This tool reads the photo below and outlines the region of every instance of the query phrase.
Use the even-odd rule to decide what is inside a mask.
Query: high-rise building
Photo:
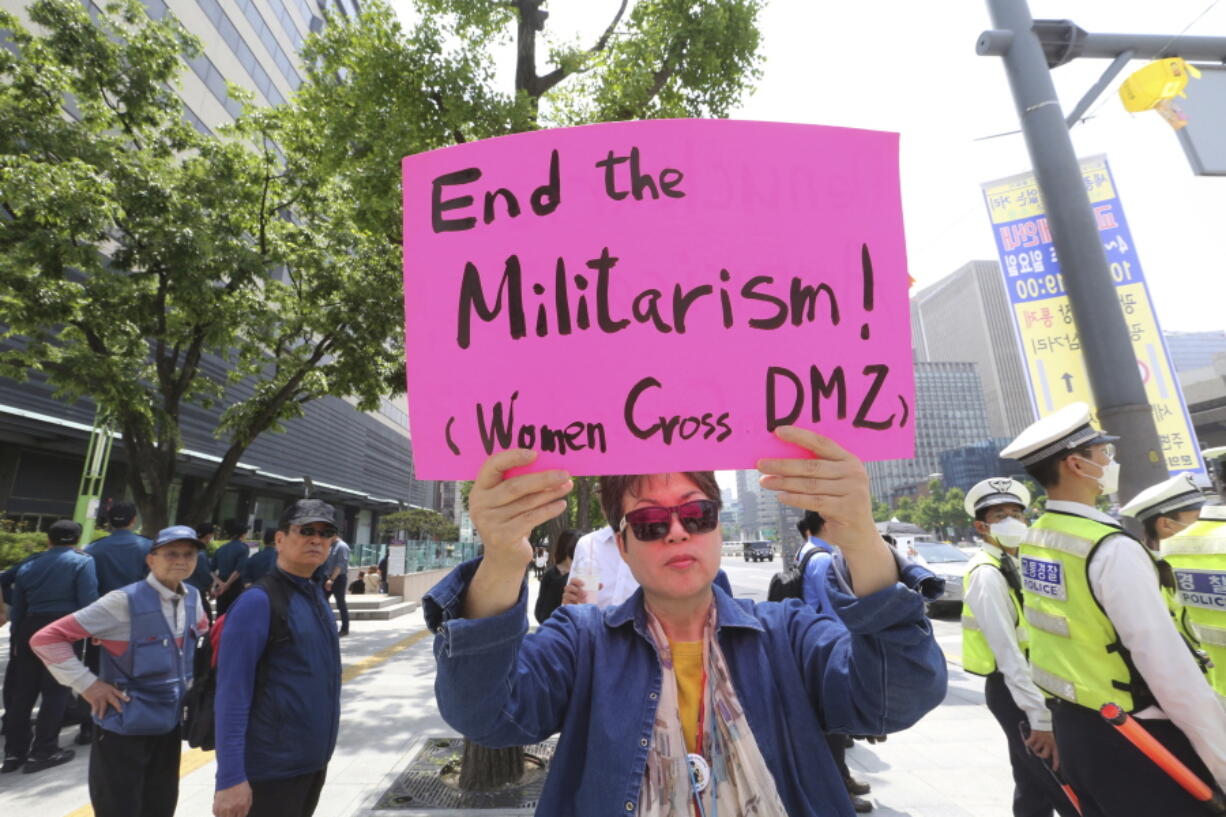
[[[958,487],[965,493],[974,485],[985,479],[996,477],[1030,478],[1020,463],[1012,459],[1002,459],[998,454],[1011,442],[1011,438],[993,438],[969,446],[944,452],[939,455],[940,469],[943,484],[948,488]]]
[[[911,302],[911,319],[916,361],[971,361],[977,366],[991,436],[1013,438],[1034,420],[1023,359],[1016,338],[1010,307],[999,265],[994,261],[971,261],[944,278],[914,295]]]
[[[758,472],[751,470],[737,470],[736,475],[736,491],[741,513],[739,521],[742,539],[757,539],[757,531],[760,523],[758,495],[760,488],[757,481]]]
[[[348,400],[326,397],[306,404],[304,417],[285,423],[285,433],[262,435],[246,450],[215,517],[248,518],[257,529],[276,519],[284,505],[307,492],[335,504],[342,517],[342,534],[353,544],[377,541],[377,516],[405,505],[432,506],[437,495],[430,484],[415,479],[404,399],[386,400],[378,411],[363,414]],[[228,81],[253,93],[255,104],[281,104],[297,90],[304,78],[299,52],[305,38],[323,25],[323,2],[333,14],[356,16],[357,0],[144,0],[147,12],[157,20],[172,14],[201,42],[201,55],[186,61],[178,86],[187,118],[200,132],[211,133],[233,120],[242,108],[226,94]],[[69,403],[56,397],[46,381],[36,373],[24,384],[0,378],[0,512],[37,527],[73,512],[87,442],[94,419],[94,407],[87,399]],[[198,522],[180,516],[227,446],[211,435],[221,411],[229,403],[250,395],[251,383],[229,385],[225,402],[213,408],[186,406],[183,411],[180,475],[171,491],[171,521]],[[126,452],[116,442],[103,498],[122,498],[125,493]],[[25,19],[26,0],[0,0],[0,6]],[[224,378],[224,362],[212,357],[203,366],[212,376]],[[81,0],[93,16],[100,14],[98,0]]]
[[[915,402],[915,455],[913,459],[879,461],[866,463],[874,498],[889,501],[897,490],[912,488],[941,471],[940,457],[942,453],[982,442],[991,437],[983,395],[975,363],[967,362],[915,362],[916,397]]]
[[[1213,331],[1189,332],[1168,331],[1163,332],[1174,368],[1180,375],[1200,369],[1212,369],[1218,356],[1226,356],[1226,331]]]

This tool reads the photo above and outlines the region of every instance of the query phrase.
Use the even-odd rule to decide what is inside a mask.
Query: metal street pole
[[[996,32],[990,32],[995,42],[1004,46],[1002,55],[1037,182],[1042,194],[1065,285],[1078,330],[1090,384],[1098,410],[1099,423],[1109,432],[1121,437],[1117,455],[1121,465],[1120,501],[1127,501],[1143,489],[1168,477],[1151,411],[1108,266],[1106,256],[1070,136],[1052,80],[1046,56],[1026,0],[986,0]]]
[[[100,409],[96,414],[89,441],[74,511],[74,520],[82,526],[81,545],[88,545],[92,539],[99,501],[101,497],[113,441],[113,435],[110,427]]]

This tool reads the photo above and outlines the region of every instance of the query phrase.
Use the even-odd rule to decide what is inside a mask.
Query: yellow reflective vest
[[[983,676],[989,675],[997,670],[996,658],[969,605],[964,602],[962,608],[962,652],[963,668],[968,672]],[[1001,558],[1008,558],[1003,552],[1001,557],[982,549],[972,557],[963,579],[963,596],[964,600],[969,589],[972,575],[978,568],[1001,570]],[[1025,653],[1028,648],[1027,632],[1024,624],[1021,598],[1019,593],[1009,592],[1015,609],[1014,624],[1020,648]]]
[[[1025,621],[1029,631],[1032,676],[1039,687],[1058,698],[1095,710],[1107,703],[1115,703],[1132,713],[1155,703],[1111,622],[1091,591],[1088,574],[1089,559],[1106,538],[1121,534],[1132,541],[1122,546],[1145,547],[1118,527],[1074,514],[1049,511],[1032,524],[1020,546]],[[1153,573],[1155,585],[1160,584],[1156,565]]]
[[[1161,547],[1162,558],[1173,568],[1178,595],[1186,618],[1201,647],[1208,655],[1213,665],[1208,671],[1208,680],[1220,697],[1226,697],[1226,506],[1207,506],[1202,509],[1199,521],[1178,534],[1163,541]]]

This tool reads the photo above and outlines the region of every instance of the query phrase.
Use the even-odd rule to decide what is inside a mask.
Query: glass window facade
[[[915,367],[916,394],[915,409],[915,457],[908,460],[889,460],[866,463],[874,498],[888,501],[899,489],[907,489],[924,482],[932,475],[941,471],[941,453],[984,442],[991,437],[981,385],[976,365],[968,362],[916,362]]]

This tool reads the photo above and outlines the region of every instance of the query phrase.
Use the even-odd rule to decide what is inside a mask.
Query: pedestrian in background
[[[211,597],[216,589],[220,587],[220,583],[212,570],[211,557],[208,550],[216,532],[216,526],[211,522],[206,522],[195,525],[196,537],[203,545],[198,551],[196,564],[188,581],[198,592],[210,624],[214,619],[213,607]]]
[[[99,594],[104,595],[141,579],[149,572],[145,557],[150,551],[151,541],[135,532],[139,519],[136,507],[132,502],[115,502],[106,513],[111,533],[85,546],[84,551],[95,559]]]
[[[340,713],[340,652],[335,620],[321,589],[311,577],[326,560],[336,531],[334,508],[321,500],[297,500],[280,517],[276,538],[277,568],[245,593],[230,610],[220,640],[215,710],[217,762],[216,785],[213,812],[216,817],[309,817],[314,813],[336,743]],[[279,604],[270,593],[282,599],[284,618],[278,625],[271,621]]]
[[[223,615],[235,601],[244,588],[242,580],[243,572],[249,557],[249,547],[243,539],[249,531],[246,523],[236,519],[228,519],[223,524],[223,533],[229,540],[214,552],[213,561],[214,572],[222,583],[217,592],[217,615]]]
[[[95,728],[88,775],[90,799],[96,817],[173,817],[178,802],[182,704],[192,681],[195,641],[210,628],[200,592],[188,582],[204,544],[191,526],[179,525],[161,530],[146,557],[148,577],[111,592],[81,610],[61,618],[34,634],[30,645],[58,682],[77,691],[90,705]],[[97,676],[74,656],[72,645],[82,639],[98,639],[102,644],[101,668]]]
[[[10,616],[12,631],[10,662],[5,681],[5,700],[11,707],[5,714],[5,756],[2,771],[8,773],[20,768],[25,773],[32,773],[71,761],[76,754],[71,750],[58,748],[58,735],[71,691],[56,680],[31,649],[30,640],[37,631],[59,618],[91,604],[98,598],[96,566],[93,558],[76,550],[83,530],[78,523],[65,519],[53,523],[47,533],[48,547],[20,566],[14,578]],[[31,714],[36,700],[41,695],[39,713],[31,742]]]
[[[324,581],[323,586],[325,598],[334,598],[341,620],[339,636],[347,636],[349,632],[349,614],[346,597],[348,582],[348,567],[351,554],[350,546],[337,535],[333,541],[328,558],[324,565]]]
[[[275,567],[277,556],[275,544],[276,529],[271,527],[263,532],[263,544],[259,551],[249,558],[245,567],[243,579],[245,586],[250,586],[269,573]]]
[[[382,580],[376,567],[372,567],[366,571],[363,581],[367,594],[378,594],[382,592]]]
[[[837,548],[820,537],[826,522],[817,511],[807,511],[796,526],[803,542],[794,557],[796,563],[803,566],[802,601],[817,612],[838,620],[827,594],[827,583],[830,578],[830,570]],[[871,791],[871,785],[854,779],[846,762],[846,750],[852,742],[846,734],[826,732],[826,741],[839,772],[855,813],[867,813],[873,811],[873,804],[861,796]]]
[[[552,564],[541,577],[538,598],[533,612],[538,623],[543,623],[562,603],[562,596],[567,582],[575,547],[579,537],[578,530],[568,529],[560,534],[553,546],[551,557]]]
[[[985,703],[1004,731],[1014,783],[1013,817],[1051,817],[1053,809],[1063,817],[1076,817],[1077,811],[1055,778],[1059,765],[1057,746],[1044,696],[1032,679],[1026,653],[1029,644],[1028,629],[1023,611],[1022,586],[1017,559],[1018,546],[1028,531],[1024,515],[1031,499],[1028,488],[1010,478],[991,478],[974,485],[966,495],[964,506],[984,544],[971,560],[963,579],[962,660],[965,671],[985,677]]]

